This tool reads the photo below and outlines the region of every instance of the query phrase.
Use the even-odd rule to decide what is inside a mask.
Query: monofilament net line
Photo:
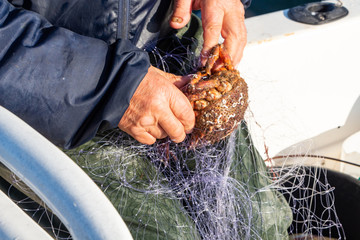
[[[322,239],[326,236],[343,239],[345,235],[334,205],[334,189],[327,181],[326,170],[303,166],[301,162],[276,168],[267,168],[253,144],[244,121],[230,137],[212,145],[189,149],[188,139],[177,145],[166,139],[149,146],[141,144],[123,132],[117,129],[98,134],[94,139],[75,149],[66,152],[98,185],[111,201],[126,223],[135,239],[220,239],[225,240],[252,239],[288,239],[288,235],[302,234],[303,239]],[[25,191],[26,196],[15,198],[13,194],[18,188],[24,192],[24,188],[18,180],[6,179],[14,185],[6,191],[19,205],[31,197],[33,205],[26,205],[23,209],[39,222],[46,218],[49,223],[45,226],[56,239],[71,239],[66,229],[46,206],[39,205],[39,200],[29,191]],[[196,68],[198,61],[191,49],[186,47],[185,50],[174,48],[174,52],[169,53],[157,48],[153,49],[155,65],[166,69],[181,68],[180,72]],[[192,60],[187,62],[188,56],[192,56]],[[187,52],[179,56],[178,52]],[[166,60],[174,57],[174,61]]]

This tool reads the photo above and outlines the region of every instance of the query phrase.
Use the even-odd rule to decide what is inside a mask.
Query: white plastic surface
[[[265,143],[268,147],[270,157],[279,154],[302,154],[306,153],[325,154],[331,157],[340,157],[342,141],[355,132],[360,130],[360,77],[359,73],[360,61],[360,0],[342,0],[343,4],[349,11],[349,15],[344,18],[334,22],[317,26],[298,23],[291,20],[287,17],[287,11],[281,11],[250,18],[245,21],[248,33],[248,44],[245,49],[239,68],[241,74],[247,82],[249,87],[249,111],[247,117],[251,134],[260,153],[265,157]]]
[[[129,230],[114,207],[106,197],[90,178],[69,158],[59,149],[17,117],[2,107],[0,105],[0,160],[5,165],[28,185],[51,209],[61,220],[68,229],[74,239],[93,239],[95,240],[132,239]]]

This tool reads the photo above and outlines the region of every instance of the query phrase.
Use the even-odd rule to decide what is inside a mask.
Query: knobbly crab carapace
[[[234,69],[230,58],[223,45],[219,44],[212,49],[205,65],[197,72],[186,86],[183,91],[189,100],[194,110],[196,119],[195,126],[190,138],[190,146],[195,147],[203,145],[213,144],[226,137],[234,130],[243,119],[245,111],[248,105],[247,83],[241,78],[238,70]]]

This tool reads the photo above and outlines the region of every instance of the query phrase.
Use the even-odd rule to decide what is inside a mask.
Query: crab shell
[[[235,70],[224,70],[210,76],[210,80],[215,79],[219,80],[220,82],[225,80],[232,85],[232,90],[223,94],[221,98],[211,101],[207,107],[198,111],[195,126],[191,136],[191,145],[194,147],[201,145],[213,144],[226,137],[232,133],[239,123],[243,120],[245,111],[246,111],[248,104],[248,90],[246,82],[240,76],[239,71]]]

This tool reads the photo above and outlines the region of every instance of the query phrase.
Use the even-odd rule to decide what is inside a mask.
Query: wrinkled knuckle
[[[153,113],[154,114],[156,115],[161,114],[163,113],[165,106],[166,108],[168,104],[166,104],[163,102],[157,101],[153,101],[152,103],[152,107],[151,109]]]
[[[185,121],[192,121],[193,118],[194,120],[194,114],[193,110],[189,104],[189,108],[188,106],[182,110],[180,115],[179,118]]]
[[[182,14],[185,10],[184,4],[182,0],[176,0],[174,4],[174,10],[177,11],[175,12],[180,11]]]
[[[239,33],[240,29],[237,29],[237,31],[226,31],[226,36],[227,38],[231,38],[233,40],[237,41],[237,42],[241,40],[242,36]]]
[[[239,29],[238,32],[230,31],[226,32],[226,36],[225,34],[227,40],[230,44],[235,46],[237,47],[241,46],[239,47],[241,48],[246,45],[247,41],[247,36],[246,32],[245,32],[241,29]]]
[[[140,118],[138,123],[141,127],[146,128],[153,126],[157,124],[156,118],[155,117],[150,115],[151,116],[144,116]]]
[[[137,138],[144,130],[143,129],[136,126],[131,126],[129,127],[127,132],[131,135],[135,137],[133,138]]]
[[[216,34],[220,32],[222,28],[222,25],[220,24],[214,23],[210,23],[205,26],[204,27],[204,31],[209,32],[211,34]]]

